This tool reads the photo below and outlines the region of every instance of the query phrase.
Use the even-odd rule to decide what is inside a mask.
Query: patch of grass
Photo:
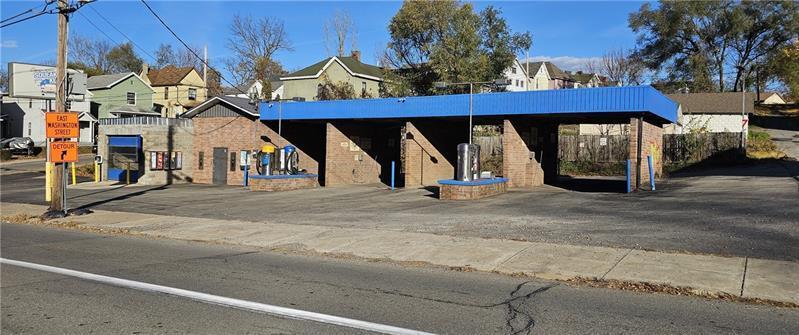
[[[560,161],[560,174],[564,175],[581,176],[617,176],[626,174],[626,162],[615,162],[605,163],[585,161]]]
[[[88,163],[90,164],[85,164],[77,166],[76,169],[76,175],[82,177],[94,177],[94,163]]]
[[[79,146],[78,151],[79,154],[89,154],[93,152],[93,146]]]
[[[747,143],[747,157],[751,159],[778,159],[783,157],[786,155],[778,150],[776,145],[771,138],[769,134],[759,128],[752,127],[749,131]]]

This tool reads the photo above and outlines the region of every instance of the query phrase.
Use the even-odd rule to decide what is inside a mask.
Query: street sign
[[[57,141],[57,142],[50,142],[49,161],[54,163],[58,163],[77,162],[78,158],[78,142]]]
[[[46,119],[46,138],[79,138],[79,128],[78,113],[66,112],[64,113],[50,112],[45,113]]]

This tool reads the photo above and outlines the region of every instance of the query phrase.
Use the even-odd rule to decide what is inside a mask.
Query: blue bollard
[[[631,174],[630,176],[631,170],[631,161],[628,159],[626,163],[626,192],[629,193],[631,192]]]
[[[651,155],[646,156],[648,160],[649,170],[650,182],[651,190],[655,192],[655,184],[654,173],[653,160]]]
[[[395,161],[391,161],[391,191],[393,192],[395,189]]]
[[[244,165],[244,175],[243,186],[248,186],[248,165]]]

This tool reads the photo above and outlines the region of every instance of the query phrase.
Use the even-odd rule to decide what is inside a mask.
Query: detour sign
[[[62,113],[54,112],[45,112],[46,120],[46,138],[79,138],[79,128],[78,113],[66,112]]]
[[[78,160],[78,142],[67,142],[64,141],[60,142],[50,142],[49,161],[54,163],[58,163],[75,162]]]

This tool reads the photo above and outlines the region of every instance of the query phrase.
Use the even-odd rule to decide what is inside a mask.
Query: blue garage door
[[[141,136],[135,135],[130,136],[109,136],[107,159],[108,164],[108,179],[124,182],[128,181],[128,174],[131,183],[135,183],[140,176],[140,172],[142,169],[142,140]]]

